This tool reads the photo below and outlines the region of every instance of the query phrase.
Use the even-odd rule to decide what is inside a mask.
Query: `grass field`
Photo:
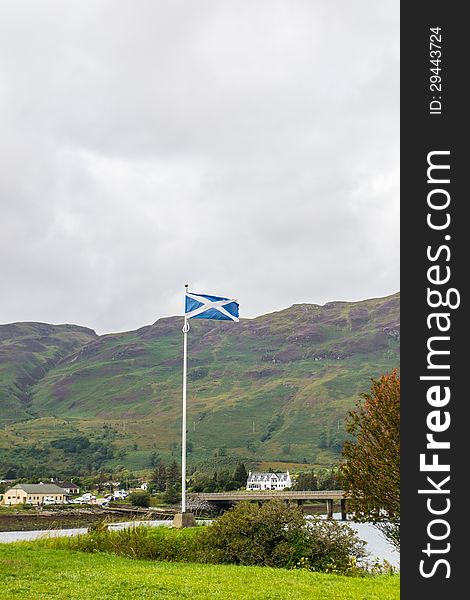
[[[133,560],[105,554],[91,554],[42,548],[32,543],[0,544],[0,583],[3,594],[9,597],[20,597],[25,600],[56,599],[69,600],[111,599],[115,600],[142,599],[178,599],[205,600],[213,599],[228,600],[273,599],[286,600],[399,600],[399,576],[384,576],[365,578],[357,578],[260,567],[251,567],[153,562]]]

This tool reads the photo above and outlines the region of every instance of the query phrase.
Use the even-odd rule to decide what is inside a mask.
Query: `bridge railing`
[[[265,499],[269,497],[287,499],[314,500],[340,500],[346,498],[345,492],[341,490],[295,491],[263,490],[244,490],[242,491],[204,493],[191,493],[187,495],[195,498],[219,500],[230,500],[253,499]]]
[[[347,516],[346,511],[346,501],[347,497],[344,491],[340,490],[295,491],[287,491],[265,490],[263,491],[237,491],[225,492],[203,493],[191,493],[187,496],[194,500],[200,500],[216,504],[228,504],[245,500],[262,502],[267,500],[276,499],[281,499],[287,502],[296,500],[299,506],[309,501],[324,501],[326,505],[327,518],[333,518],[334,502],[340,502],[340,510],[342,520],[346,520]]]

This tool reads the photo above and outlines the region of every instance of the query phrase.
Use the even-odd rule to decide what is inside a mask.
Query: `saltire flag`
[[[186,292],[185,303],[185,316],[188,318],[196,318],[239,321],[239,305],[237,300],[216,296]]]

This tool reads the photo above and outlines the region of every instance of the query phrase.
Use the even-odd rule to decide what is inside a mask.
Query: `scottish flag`
[[[239,305],[237,300],[221,297],[203,294],[198,294],[186,292],[185,307],[185,315],[188,319],[193,318],[239,321]]]

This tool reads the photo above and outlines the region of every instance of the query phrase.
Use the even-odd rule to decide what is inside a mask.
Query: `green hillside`
[[[344,437],[344,418],[360,393],[369,388],[370,379],[399,365],[399,293],[389,297],[356,302],[332,302],[323,306],[303,304],[253,319],[242,319],[239,323],[197,320],[191,321],[188,346],[188,418],[189,464],[207,464],[241,457],[248,460],[329,465],[337,461]],[[0,453],[3,447],[4,462],[13,460],[11,443],[15,444],[17,456],[32,442],[44,462],[56,460],[63,439],[85,435],[92,443],[113,449],[106,457],[101,450],[100,465],[113,469],[119,464],[135,469],[149,467],[152,454],[167,458],[177,454],[180,432],[182,363],[182,317],[170,317],[132,332],[98,336],[89,330],[72,326],[56,326],[50,340],[69,339],[69,356],[62,358],[67,349],[57,346],[49,364],[45,358],[52,352],[52,343],[43,350],[15,351],[2,366],[2,406],[20,406],[22,422],[10,423],[0,439]],[[18,375],[34,361],[43,368],[18,384]],[[33,342],[36,324],[19,324],[19,345],[27,325]],[[16,348],[14,331],[10,331],[9,345]],[[98,466],[90,454],[89,466]],[[14,395],[17,386],[23,395]],[[60,459],[67,462],[67,452]]]
[[[12,421],[30,417],[31,392],[33,386],[64,358],[77,350],[97,337],[96,333],[90,329],[73,325],[51,325],[43,323],[15,323],[0,326],[0,421]]]

